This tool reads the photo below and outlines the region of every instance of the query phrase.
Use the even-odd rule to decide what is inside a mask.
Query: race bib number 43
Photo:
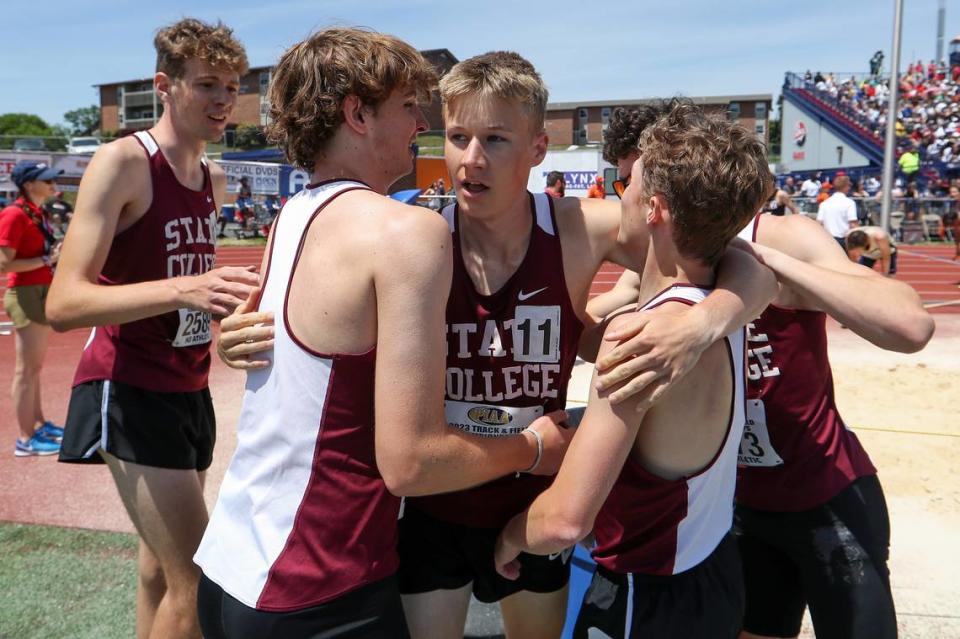
[[[185,347],[205,344],[211,342],[211,313],[186,309],[178,309],[179,317],[179,324],[177,333],[172,345],[176,347]]]
[[[748,399],[746,406],[746,423],[739,449],[738,462],[740,466],[757,467],[772,467],[782,465],[784,461],[773,447],[768,432],[764,405],[762,400]]]

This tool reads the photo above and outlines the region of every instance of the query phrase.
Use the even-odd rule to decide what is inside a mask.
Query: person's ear
[[[657,193],[650,196],[648,203],[648,209],[646,219],[648,225],[662,224],[669,216],[669,209],[665,200],[661,194]]]
[[[159,71],[155,73],[154,80],[154,87],[159,99],[163,102],[169,101],[170,91],[174,80],[164,72]]]
[[[345,124],[357,133],[362,134],[366,133],[368,129],[368,124],[365,120],[365,112],[366,108],[358,96],[352,95],[348,95],[343,101],[341,108],[343,115]]]
[[[545,131],[541,131],[536,137],[533,142],[534,152],[533,162],[532,166],[538,166],[545,158],[548,146],[548,137]]]

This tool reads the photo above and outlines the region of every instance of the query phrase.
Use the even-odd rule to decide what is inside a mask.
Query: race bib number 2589
[[[178,347],[194,346],[208,343],[212,340],[210,327],[211,323],[211,314],[206,312],[187,309],[178,309],[179,317],[179,324],[177,333],[172,345]]]

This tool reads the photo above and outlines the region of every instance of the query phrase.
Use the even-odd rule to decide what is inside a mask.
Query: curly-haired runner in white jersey
[[[555,482],[522,513],[511,519],[498,540],[495,562],[499,571],[510,578],[522,577],[524,568],[515,559],[521,551],[543,554],[558,552],[594,532],[597,545],[593,553],[599,565],[581,608],[575,630],[575,637],[734,639],[739,631],[743,604],[743,588],[735,544],[728,534],[732,519],[738,445],[744,425],[744,332],[742,326],[708,348],[692,371],[647,409],[637,398],[612,405],[607,394],[592,389],[589,404]],[[629,314],[640,310],[656,315],[703,301],[715,280],[715,268],[729,241],[771,193],[773,181],[765,162],[765,150],[752,133],[720,117],[706,117],[698,108],[681,103],[643,133],[641,158],[633,164],[631,185],[624,191],[621,236],[648,244],[639,302],[620,311]],[[611,319],[612,331],[627,315]],[[606,340],[600,354],[614,347]]]
[[[752,413],[742,442],[737,492],[736,527],[746,581],[746,609],[743,638],[797,636],[804,611],[808,605],[818,637],[872,638],[896,636],[896,623],[887,566],[890,529],[883,493],[871,462],[853,432],[842,421],[834,401],[825,322],[827,313],[876,346],[909,353],[923,348],[932,335],[934,324],[915,291],[905,284],[850,263],[821,226],[803,216],[760,215],[741,232],[781,280],[777,299],[748,326],[748,407]],[[666,103],[615,113],[605,138],[605,158],[622,166],[636,159],[639,135]],[[604,371],[599,380],[604,389],[623,382],[636,372],[630,343],[615,348],[597,362]],[[591,300],[591,311],[600,315],[637,297],[640,277],[627,271],[613,291]],[[626,340],[634,331],[628,325],[613,338]]]

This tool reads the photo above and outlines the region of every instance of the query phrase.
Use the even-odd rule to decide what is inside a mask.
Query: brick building
[[[630,107],[654,101],[647,99],[637,100],[618,100],[551,103],[547,105],[546,121],[545,126],[551,144],[568,146],[573,145],[602,144],[602,135],[613,112],[618,107]],[[767,94],[753,95],[689,97],[692,101],[709,112],[725,112],[762,138],[765,143],[769,142],[769,119],[773,95]]]
[[[152,127],[162,114],[162,104],[155,94],[152,76],[147,78],[96,85],[100,93],[101,131],[115,131],[121,135]],[[267,94],[271,76],[272,66],[251,67],[241,79],[237,104],[228,123],[226,143],[231,146],[233,132],[238,125],[248,125],[265,126],[269,120],[269,100]],[[442,77],[458,60],[446,48],[421,51],[422,55],[433,64]],[[431,130],[443,130],[439,99],[435,97],[434,101],[424,111]]]

